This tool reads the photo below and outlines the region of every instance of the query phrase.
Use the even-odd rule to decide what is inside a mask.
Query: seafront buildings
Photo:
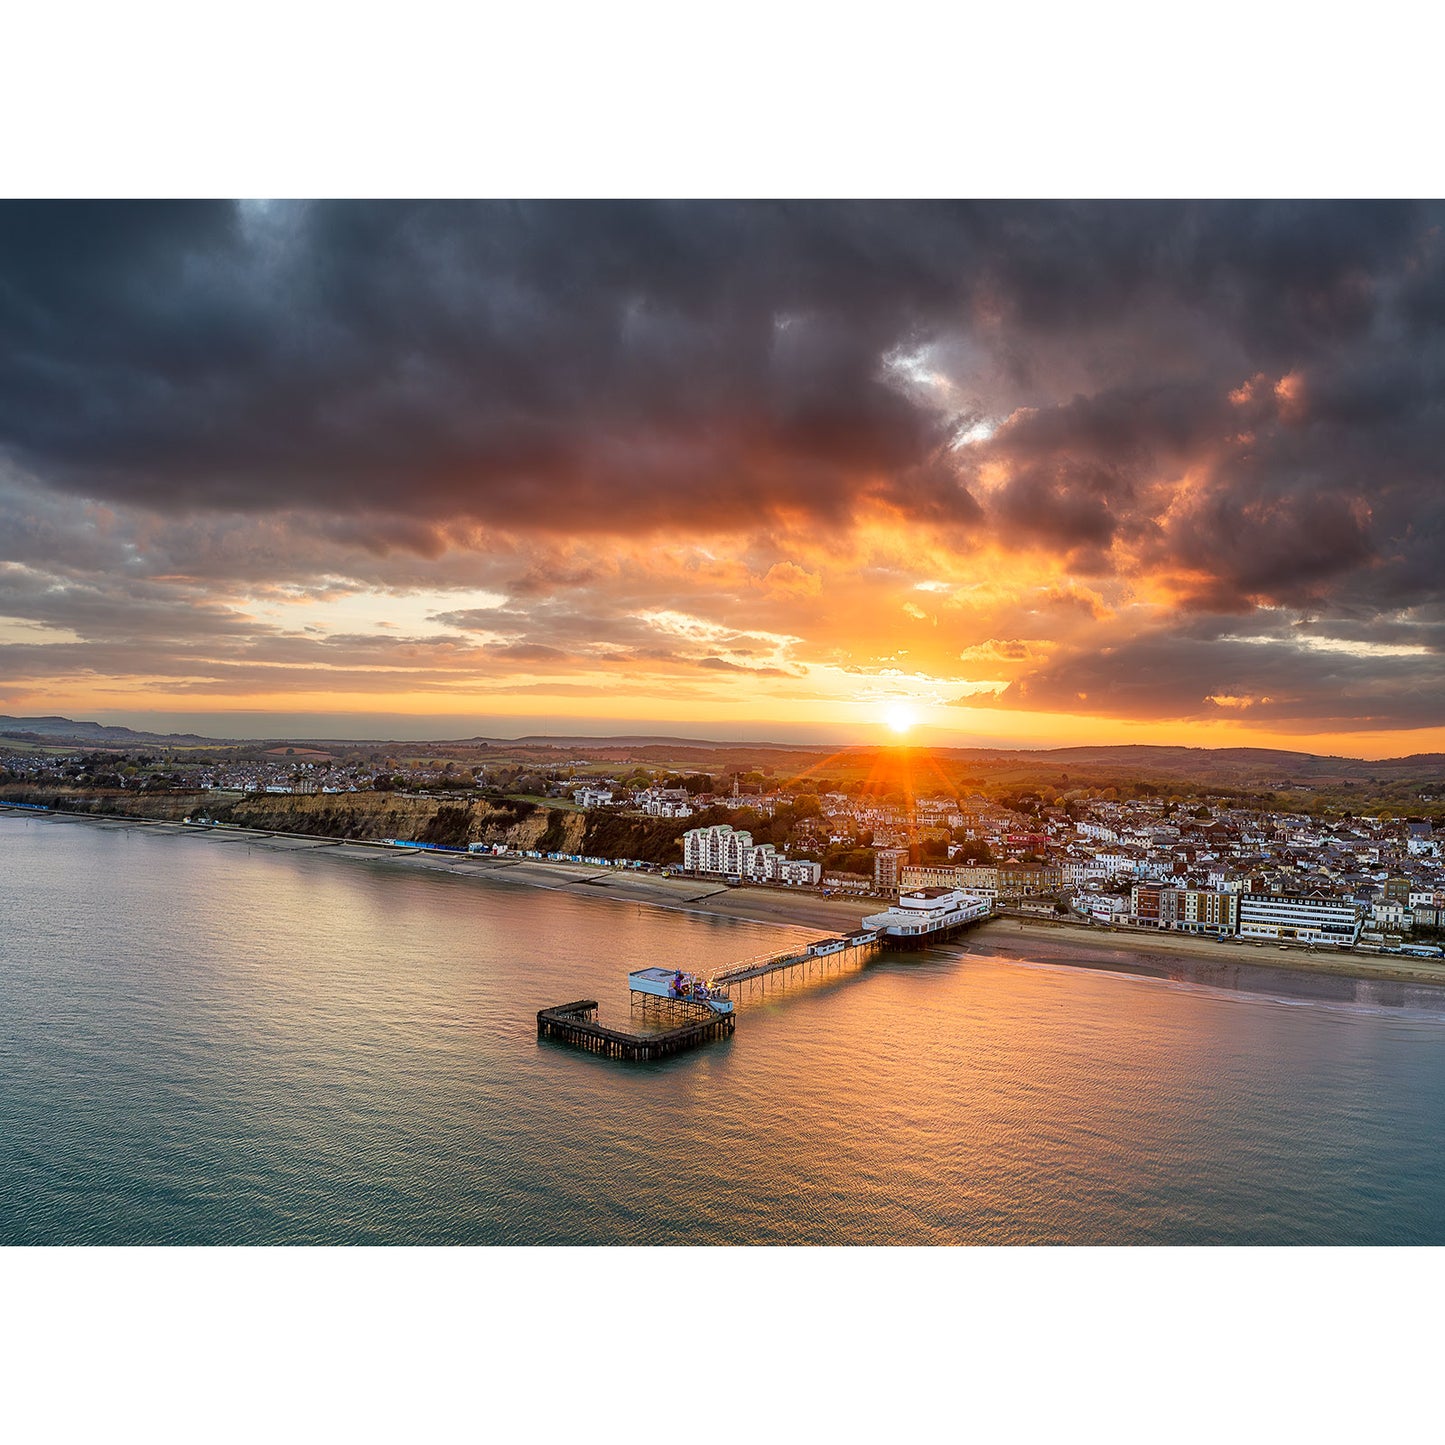
[[[1420,817],[1310,815],[1246,800],[1160,798],[1140,785],[1138,797],[1117,798],[1089,789],[984,796],[981,792],[910,796],[872,793],[857,783],[835,789],[751,773],[744,793],[738,774],[692,775],[626,765],[609,773],[581,757],[556,766],[499,765],[466,757],[405,762],[389,744],[354,753],[286,745],[224,750],[199,758],[187,750],[36,750],[32,745],[0,750],[0,800],[51,802],[62,790],[101,790],[107,812],[165,810],[167,791],[203,795],[202,816],[240,799],[278,799],[267,825],[287,806],[278,795],[344,810],[353,806],[345,795],[332,804],[317,795],[390,793],[399,809],[466,804],[478,830],[453,844],[494,851],[685,871],[699,877],[800,888],[893,901],[904,891],[925,888],[964,889],[1004,906],[1116,926],[1319,946],[1445,944],[1445,832]],[[648,851],[631,856],[645,837]]]
[[[1306,897],[1250,893],[1240,897],[1238,932],[1245,939],[1288,940],[1340,945],[1357,943],[1362,930],[1362,914],[1357,905],[1316,892]]]
[[[720,875],[755,882],[778,882],[799,886],[817,885],[821,875],[821,865],[814,860],[790,859],[779,853],[773,843],[754,845],[750,833],[725,824],[687,830],[682,839],[684,869],[689,872]]]

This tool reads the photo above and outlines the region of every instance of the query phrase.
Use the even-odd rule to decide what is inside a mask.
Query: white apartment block
[[[821,865],[815,861],[799,859],[789,859],[783,856],[774,854],[770,861],[770,880],[796,886],[817,886],[821,878]]]
[[[753,845],[750,833],[733,829],[730,825],[721,824],[710,827],[693,829],[683,834],[684,867],[690,871],[739,876],[755,882],[779,882],[796,886],[815,886],[821,878],[821,865],[810,860],[790,859],[778,853],[773,843]]]
[[[1361,925],[1360,911],[1351,903],[1326,897],[1246,893],[1239,896],[1239,936],[1248,939],[1354,944],[1358,939]]]
[[[746,870],[748,856],[753,850],[751,833],[735,830],[729,824],[718,824],[710,827],[693,829],[683,833],[684,866],[688,871],[742,875]]]

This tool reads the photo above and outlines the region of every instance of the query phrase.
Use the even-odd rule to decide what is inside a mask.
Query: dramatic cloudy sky
[[[0,205],[0,711],[156,721],[308,723],[345,736],[406,714],[425,732],[601,729],[621,721],[701,734],[869,739],[901,700],[938,740],[1255,742],[1378,755],[1445,746],[1445,209],[1407,204]]]

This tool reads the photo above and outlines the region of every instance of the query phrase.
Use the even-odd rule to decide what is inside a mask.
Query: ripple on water
[[[296,852],[279,853],[201,837],[0,816],[0,1118],[0,1241],[7,1243],[492,1243],[1445,1242],[1445,1150],[1436,1123],[1445,1108],[1445,1018],[1427,1007],[1281,998],[951,950],[882,959],[863,972],[746,1006],[732,1040],[655,1066],[628,1067],[536,1042],[536,1008],[584,995],[625,1016],[625,969],[661,959],[704,969],[767,950],[780,935],[768,926]]]

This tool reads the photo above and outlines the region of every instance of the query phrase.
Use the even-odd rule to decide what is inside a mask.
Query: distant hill
[[[583,748],[625,748],[662,747],[717,750],[740,748],[815,752],[817,748],[801,748],[795,744],[725,741],[657,735],[578,736],[556,735],[528,735],[514,739],[477,737],[461,741],[477,745],[551,747],[567,749]]]
[[[0,738],[9,737],[27,740],[80,741],[126,745],[139,744],[202,745],[218,740],[191,734],[157,734],[87,721],[78,721],[57,716],[35,717],[14,717],[0,714]]]
[[[1254,747],[1203,748],[1138,744],[1083,746],[1036,749],[996,747],[947,748],[919,742],[901,752],[929,756],[962,784],[970,777],[997,785],[1110,786],[1130,781],[1211,785],[1240,789],[1321,793],[1338,787],[1354,790],[1409,790],[1414,784],[1445,787],[1445,752],[1372,760]],[[547,765],[584,755],[607,765],[634,762],[708,772],[760,767],[771,775],[865,776],[880,762],[895,767],[901,748],[874,744],[845,746],[703,739],[647,734],[598,736],[533,734],[518,738],[481,736],[443,741],[314,738],[222,739],[189,733],[161,734],[57,716],[21,717],[0,715],[0,740],[120,747],[153,746],[241,746],[263,742],[370,751],[421,747],[429,752],[447,749],[485,749]]]

